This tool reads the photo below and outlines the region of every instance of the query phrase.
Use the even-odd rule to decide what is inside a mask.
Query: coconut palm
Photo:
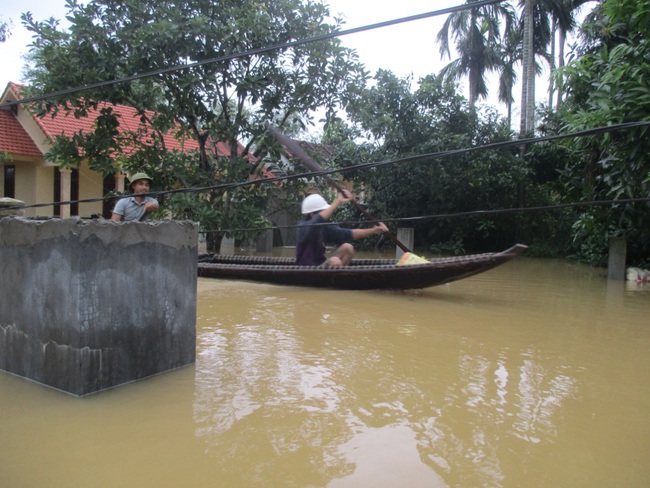
[[[438,34],[437,38],[440,43],[440,53],[442,58],[451,58],[450,45],[450,38],[454,39],[454,45],[459,58],[448,64],[441,72],[444,77],[456,80],[464,76],[468,75],[470,105],[473,106],[479,98],[486,98],[488,91],[485,77],[486,72],[496,70],[500,62],[499,46],[502,35],[500,24],[500,18],[509,18],[512,14],[512,9],[507,5],[498,4],[464,10],[449,15]],[[466,0],[467,5],[476,2],[476,0]]]
[[[515,100],[513,96],[513,91],[517,78],[516,64],[522,60],[522,30],[515,25],[506,28],[506,34],[500,47],[500,62],[497,69],[499,74],[499,88],[498,97],[499,101],[505,104],[507,111],[508,126],[512,124],[512,106]]]
[[[557,89],[557,95],[556,106],[560,108],[563,93],[560,80],[557,73],[565,65],[564,54],[564,50],[566,43],[566,36],[577,28],[576,14],[580,11],[581,7],[587,3],[592,2],[600,3],[600,0],[562,0],[562,4],[561,8],[552,12],[553,18],[553,33],[557,32],[557,58],[555,55],[554,44],[552,44],[551,57],[552,61],[551,66],[551,74],[549,86],[549,109],[552,108],[552,101],[555,89]],[[557,59],[557,67],[555,64],[555,59]],[[554,34],[553,40],[556,39]]]
[[[519,0],[522,8],[521,25],[522,33],[522,86],[520,132],[521,137],[530,136],[534,130],[535,94],[535,79],[539,68],[535,61],[538,54],[545,55],[545,50],[550,40],[550,24],[541,2],[536,0]]]
[[[560,50],[559,59],[560,66],[564,65],[564,46],[567,33],[576,28],[575,13],[579,7],[590,0],[519,0],[522,11],[521,23],[523,32],[522,59],[522,104],[520,130],[522,136],[530,135],[534,129],[535,95],[535,78],[541,69],[536,62],[536,57],[541,57],[547,60],[551,71],[549,87],[549,107],[552,106],[552,95],[555,88],[554,84],[556,67],[554,62],[555,56],[555,31],[559,31],[559,39],[558,46]],[[550,53],[546,52],[550,45]],[[560,92],[557,100],[561,100]]]

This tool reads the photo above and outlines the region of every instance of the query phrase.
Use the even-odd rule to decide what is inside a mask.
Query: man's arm
[[[384,223],[381,222],[374,226],[374,227],[362,229],[352,229],[352,238],[356,240],[368,237],[372,235],[380,234],[388,231],[388,229]]]
[[[118,200],[114,207],[111,217],[111,220],[117,221],[121,221],[124,215],[125,211],[126,200],[127,199],[123,198],[119,200]]]
[[[343,193],[338,193],[337,197],[328,208],[321,211],[319,213],[323,218],[324,220],[329,221],[331,217],[337,208],[344,203],[350,202],[353,198],[349,191],[343,189]]]

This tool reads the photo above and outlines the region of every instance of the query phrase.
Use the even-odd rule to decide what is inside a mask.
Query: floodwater
[[[77,398],[0,372],[0,488],[113,487],[334,487],[650,487],[650,286],[607,281],[604,271],[560,262],[521,257],[487,273],[447,285],[413,292],[332,291],[199,279],[197,364],[84,398]]]

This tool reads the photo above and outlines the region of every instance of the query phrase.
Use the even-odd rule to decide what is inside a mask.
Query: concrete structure
[[[236,239],[232,238],[223,237],[221,243],[220,250],[220,254],[228,254],[230,255],[235,253],[235,240]]]
[[[57,219],[35,220],[24,217],[5,217],[0,222],[0,369],[79,396],[85,395],[187,365],[195,361],[196,318],[196,290],[198,227],[192,222],[163,221],[150,223],[131,222],[121,223],[104,220]]]
[[[626,276],[626,259],[627,247],[625,237],[611,237],[609,240],[608,273],[608,279],[615,280],[624,281]]]
[[[257,238],[256,241],[256,252],[263,252],[267,253],[272,252],[273,248],[273,230],[264,230]]]
[[[413,250],[414,242],[414,228],[398,228],[397,231],[396,239],[409,249]],[[399,259],[405,252],[398,246],[396,246],[396,258]]]
[[[25,214],[23,209],[24,205],[24,201],[17,200],[12,198],[2,197],[0,200],[0,218],[7,216],[14,215],[21,216]]]

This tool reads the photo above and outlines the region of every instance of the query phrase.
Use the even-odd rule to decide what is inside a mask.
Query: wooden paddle
[[[276,140],[287,148],[291,154],[300,160],[310,171],[321,172],[325,170],[317,163],[293,140],[284,135],[274,127],[268,124],[267,129]],[[367,212],[363,206],[354,200],[352,200],[353,205],[369,220],[377,221],[377,219]],[[390,239],[405,252],[413,252],[389,232],[383,234]],[[343,188],[337,182],[327,175],[322,175],[329,185],[337,191],[343,193]]]

